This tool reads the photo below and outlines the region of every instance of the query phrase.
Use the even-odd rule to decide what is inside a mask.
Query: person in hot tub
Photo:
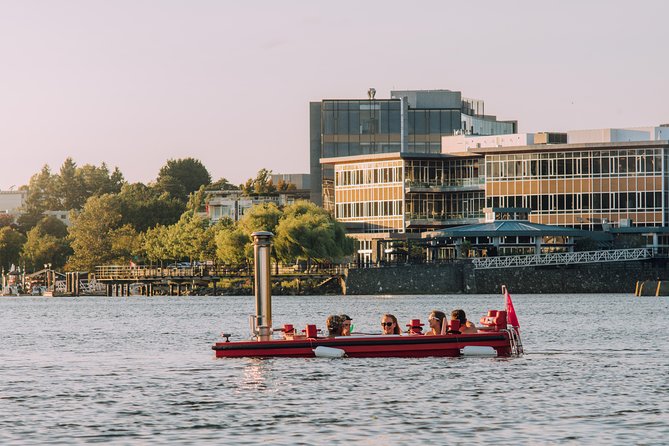
[[[459,331],[463,334],[468,334],[477,333],[477,329],[475,325],[471,322],[467,320],[465,312],[461,309],[457,309],[452,311],[451,316],[451,320],[460,320],[460,326]]]
[[[329,315],[326,320],[326,324],[328,331],[328,337],[342,336],[342,320],[340,316],[336,315]]]

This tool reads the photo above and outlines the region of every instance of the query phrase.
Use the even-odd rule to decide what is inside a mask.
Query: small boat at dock
[[[308,324],[299,334],[291,324],[286,324],[280,328],[272,328],[271,311],[270,264],[269,252],[272,234],[268,232],[257,232],[252,235],[254,239],[256,314],[251,316],[251,339],[242,341],[230,341],[231,334],[224,333],[225,341],[215,343],[212,347],[217,358],[256,357],[427,357],[435,356],[454,357],[471,354],[504,357],[520,355],[523,351],[516,316],[508,294],[503,286],[506,303],[506,310],[490,310],[480,321],[477,333],[460,333],[459,320],[443,326],[441,334],[432,336],[418,334],[396,335],[359,335],[328,337],[320,336],[316,325]]]

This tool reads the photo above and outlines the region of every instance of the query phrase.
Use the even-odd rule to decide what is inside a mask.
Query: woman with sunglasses
[[[401,331],[398,324],[397,319],[394,315],[390,314],[383,314],[381,322],[382,327],[383,335],[400,335]]]
[[[440,335],[442,330],[442,325],[446,319],[446,314],[443,312],[437,310],[433,310],[428,317],[428,322],[430,330],[425,333],[426,336]]]

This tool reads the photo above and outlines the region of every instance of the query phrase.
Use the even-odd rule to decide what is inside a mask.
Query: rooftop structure
[[[370,89],[367,99],[328,99],[310,103],[310,170],[312,182],[311,200],[329,210],[334,211],[334,169],[331,163],[321,164],[320,159],[395,153],[410,154],[440,154],[442,150],[442,136],[458,133],[483,135],[513,133],[517,130],[517,121],[498,121],[495,116],[485,114],[483,101],[465,98],[458,91],[442,90],[413,90],[391,91],[390,99],[376,99],[375,89]]]

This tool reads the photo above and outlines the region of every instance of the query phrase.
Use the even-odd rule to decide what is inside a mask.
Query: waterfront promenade
[[[97,282],[104,284],[107,296],[127,296],[131,294],[138,294],[148,296],[159,294],[175,295],[190,294],[197,288],[211,288],[214,295],[218,294],[221,282],[225,280],[253,280],[253,271],[249,268],[235,268],[205,265],[185,267],[122,266],[111,265],[96,267],[96,278]],[[319,281],[321,285],[331,281],[337,281],[343,284],[346,269],[342,266],[315,269],[308,272],[291,267],[276,267],[272,269],[272,276],[275,281],[283,281],[287,280],[296,281],[298,290],[300,281],[309,279]]]

